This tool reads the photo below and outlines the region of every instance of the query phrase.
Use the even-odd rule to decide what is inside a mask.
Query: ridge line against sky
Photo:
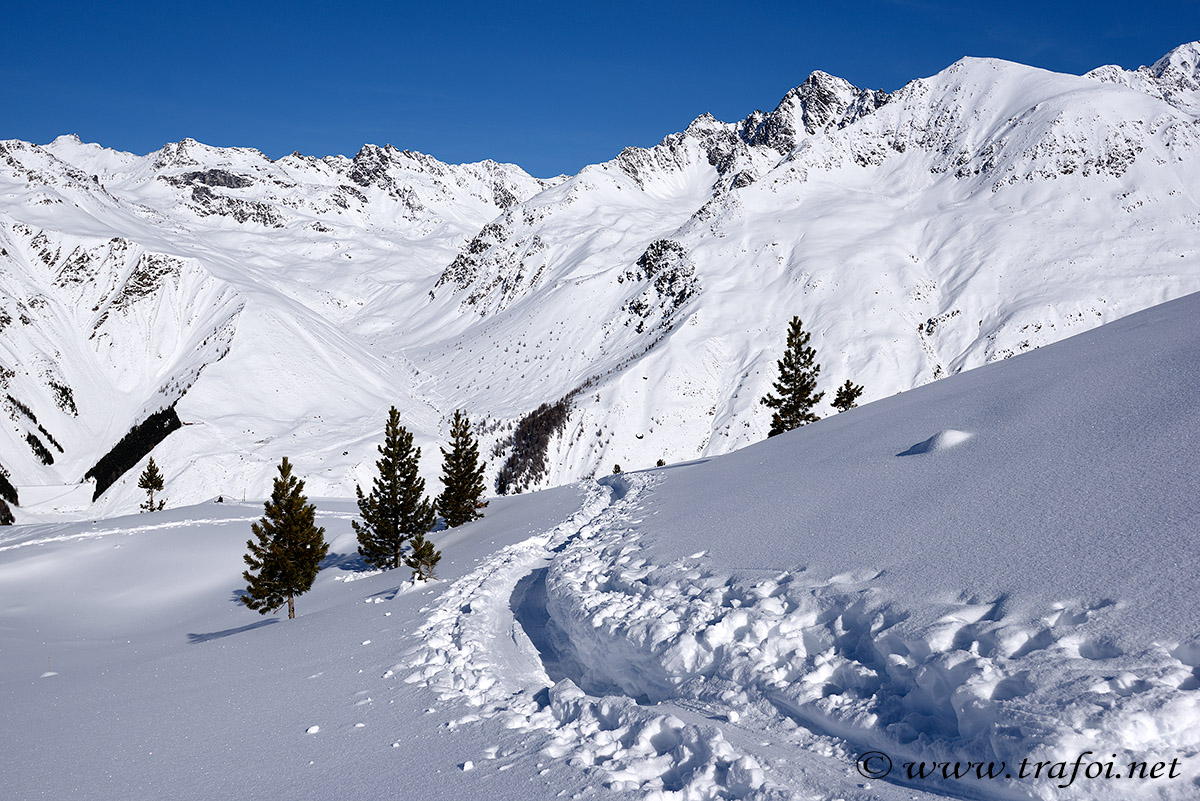
[[[583,10],[572,4],[533,2],[501,4],[456,0],[438,5],[374,2],[334,8],[307,0],[245,4],[222,0],[170,7],[133,0],[115,6],[80,2],[14,5],[5,11],[6,45],[0,57],[0,79],[6,88],[0,137],[45,143],[70,132],[110,148],[142,154],[187,137],[217,146],[255,147],[275,159],[296,150],[309,155],[355,154],[365,142],[417,150],[451,163],[492,160],[515,163],[543,178],[611,159],[625,146],[650,146],[706,111],[723,121],[740,120],[757,107],[767,111],[814,70],[826,71],[864,88],[894,90],[911,80],[935,74],[963,56],[993,57],[1074,75],[1110,63],[1129,69],[1151,63],[1185,41],[1200,38],[1200,1],[1167,0],[1134,17],[1128,4],[1104,0],[1088,3],[1010,2],[1002,9],[935,0],[877,0],[817,7],[787,2],[669,2],[642,4],[621,0]]]

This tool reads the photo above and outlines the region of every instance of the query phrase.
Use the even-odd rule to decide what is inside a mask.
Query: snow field
[[[636,792],[645,798],[696,799],[769,797],[764,772],[754,759],[737,754],[714,727],[699,727],[617,695],[591,696],[575,683],[588,683],[582,674],[563,675],[564,666],[579,671],[570,652],[562,653],[550,642],[557,635],[543,605],[527,603],[529,577],[544,577],[543,566],[575,541],[585,542],[618,513],[613,508],[631,485],[618,476],[592,483],[582,508],[556,529],[498,552],[443,593],[419,635],[422,642],[408,658],[409,681],[426,684],[444,700],[458,698],[479,708],[453,725],[498,717],[506,728],[549,732],[551,740],[542,751],[548,758],[563,759],[575,767],[598,771],[609,790]]]
[[[1115,604],[1056,605],[1035,618],[1005,615],[1003,598],[948,604],[934,621],[906,628],[910,613],[879,585],[877,572],[868,570],[820,580],[801,570],[737,578],[716,569],[700,554],[667,564],[648,558],[630,521],[654,506],[654,475],[625,473],[590,488],[588,503],[563,527],[498,554],[443,595],[423,631],[425,643],[414,652],[410,680],[424,682],[445,698],[462,698],[480,709],[460,722],[498,717],[514,729],[550,731],[546,755],[599,771],[607,787],[671,799],[767,797],[796,782],[775,777],[754,754],[735,750],[722,731],[725,724],[760,731],[767,739],[796,728],[852,761],[854,753],[876,748],[902,760],[1003,761],[1014,768],[1024,758],[1067,762],[1087,749],[1119,764],[1200,750],[1200,675],[1192,652],[1155,646],[1134,654],[1089,635],[1087,623],[1112,611]],[[1185,779],[1165,787],[1139,782],[1057,786],[1057,782],[1008,779],[945,782],[945,791],[980,798],[1187,798],[1197,785],[1194,766]],[[677,707],[708,712],[708,725],[688,724],[669,711]],[[942,432],[932,442],[962,441],[961,432]],[[931,778],[912,788],[937,791]]]

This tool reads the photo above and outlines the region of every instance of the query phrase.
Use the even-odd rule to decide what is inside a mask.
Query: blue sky
[[[1152,62],[1179,43],[1200,38],[1200,0],[1161,0],[1149,8],[1104,0],[1088,3],[879,0],[875,2],[721,2],[493,3],[459,0],[435,3],[191,2],[61,3],[6,3],[0,50],[0,136],[44,143],[65,132],[118,149],[144,153],[187,136],[212,144],[256,147],[275,158],[295,150],[311,155],[354,154],[365,141],[424,151],[446,161],[509,160],[544,178],[611,158],[625,145],[651,145],[707,110],[722,120],[740,119],[755,108],[768,109],[816,68],[863,86],[889,90],[942,69],[964,55],[996,57],[1075,74],[1109,62],[1131,68]]]

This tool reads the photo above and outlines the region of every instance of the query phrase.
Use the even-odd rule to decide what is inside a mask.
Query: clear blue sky
[[[1200,38],[1200,0],[1161,0],[1151,6],[1122,2],[879,0],[872,2],[625,2],[377,2],[341,5],[310,2],[58,2],[6,2],[0,24],[0,136],[44,143],[65,132],[118,149],[143,153],[188,136],[213,145],[251,146],[275,158],[295,150],[311,155],[354,154],[364,142],[421,150],[451,163],[489,158],[515,162],[543,178],[611,158],[625,145],[651,145],[707,110],[723,121],[739,119],[756,108],[768,109],[816,68],[861,85],[889,90],[942,69],[964,55],[997,57],[1075,74],[1109,62],[1132,68],[1152,62],[1179,43]]]

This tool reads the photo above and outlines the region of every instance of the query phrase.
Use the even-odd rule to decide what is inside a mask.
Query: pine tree
[[[152,456],[137,483],[138,488],[147,491],[148,499],[138,507],[142,512],[163,510],[165,504],[165,500],[160,499],[156,506],[154,496],[154,492],[161,492],[164,488],[164,479]]]
[[[4,498],[0,497],[0,526],[11,525],[15,522],[15,520],[10,508]]]
[[[441,557],[441,552],[435,549],[432,542],[426,538],[424,532],[418,532],[413,535],[411,551],[405,556],[405,564],[412,569],[414,578],[426,581],[434,577],[434,570]]]
[[[398,568],[403,562],[403,545],[409,537],[429,530],[435,522],[433,506],[425,496],[425,482],[419,475],[420,448],[413,448],[413,436],[399,422],[399,412],[392,406],[385,429],[385,441],[378,449],[381,457],[376,463],[379,473],[369,495],[364,496],[360,486],[355,486],[361,522],[351,521],[359,542],[358,552],[368,564],[381,568]]]
[[[848,379],[838,390],[832,404],[840,413],[848,410],[857,406],[857,400],[861,395],[864,389],[863,385],[855,385]]]
[[[484,466],[479,459],[478,445],[471,432],[468,418],[460,411],[456,411],[452,421],[450,450],[440,449],[443,456],[443,493],[435,499],[436,512],[442,515],[448,527],[452,528],[482,517],[480,510],[488,504],[481,501],[485,488],[483,480]]]
[[[779,379],[772,385],[777,395],[768,394],[761,400],[762,404],[775,409],[768,437],[788,431],[819,419],[811,410],[823,396],[823,392],[815,392],[820,368],[815,362],[815,349],[808,346],[811,334],[803,330],[801,319],[797,316],[790,322],[785,355],[778,361]]]
[[[266,502],[263,518],[250,526],[255,538],[247,541],[248,552],[243,558],[249,569],[242,574],[248,585],[242,599],[246,606],[263,614],[278,611],[286,602],[289,619],[295,618],[294,597],[310,590],[329,546],[324,538],[325,528],[315,526],[315,508],[303,494],[304,482],[293,475],[290,461],[285,456],[279,467],[279,477],[275,479],[271,498]]]

